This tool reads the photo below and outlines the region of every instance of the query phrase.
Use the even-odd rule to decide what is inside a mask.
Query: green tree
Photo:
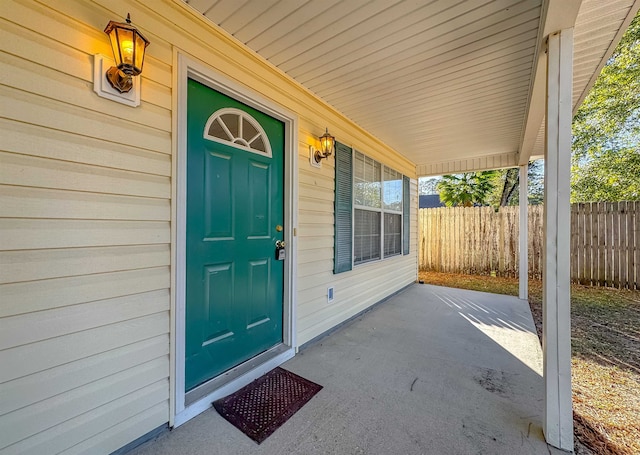
[[[519,168],[510,168],[497,170],[494,179],[494,190],[488,199],[489,204],[495,207],[512,206],[519,204]],[[543,195],[543,160],[536,160],[528,163],[528,203],[533,205],[542,203]]]
[[[640,200],[640,13],[634,19],[576,114],[573,121],[571,202]]]
[[[451,175],[444,175],[437,185],[437,189],[440,195],[440,200],[447,206],[462,206],[469,207],[475,204],[482,205],[486,205],[489,197],[494,188],[494,178],[497,171],[483,171]]]

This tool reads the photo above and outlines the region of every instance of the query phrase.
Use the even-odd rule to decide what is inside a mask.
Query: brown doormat
[[[259,444],[263,441],[292,416],[317,393],[321,390],[321,386],[286,370],[278,367],[271,371],[234,393],[212,403],[218,413],[244,433]]]

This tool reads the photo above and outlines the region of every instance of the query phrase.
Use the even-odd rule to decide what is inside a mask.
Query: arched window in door
[[[204,130],[204,138],[224,144],[233,146],[249,152],[256,153],[264,156],[271,157],[272,153],[271,148],[266,133],[258,122],[249,114],[239,109],[233,108],[224,108],[215,112],[209,117]]]

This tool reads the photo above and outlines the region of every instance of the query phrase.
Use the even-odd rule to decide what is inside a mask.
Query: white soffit
[[[514,165],[517,161],[532,77],[543,0],[245,0],[183,0],[189,5],[365,129],[417,164],[419,175],[433,174],[438,169],[460,169],[497,164]],[[585,5],[594,5],[589,15],[581,9],[584,32],[576,25],[576,42],[596,40],[595,29],[603,41],[584,47],[589,54],[581,57],[580,49],[576,49],[576,78],[584,63],[583,86],[590,79],[635,0],[585,0]],[[589,58],[596,58],[600,59],[589,66]]]

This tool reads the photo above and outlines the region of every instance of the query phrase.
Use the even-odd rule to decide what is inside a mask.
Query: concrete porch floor
[[[514,297],[425,285],[414,285],[307,348],[282,366],[325,387],[314,398],[259,446],[226,421],[212,408],[184,425],[132,451],[133,455],[190,454],[481,454],[555,454],[564,453],[546,445],[541,431],[543,403],[542,354],[528,304]]]

